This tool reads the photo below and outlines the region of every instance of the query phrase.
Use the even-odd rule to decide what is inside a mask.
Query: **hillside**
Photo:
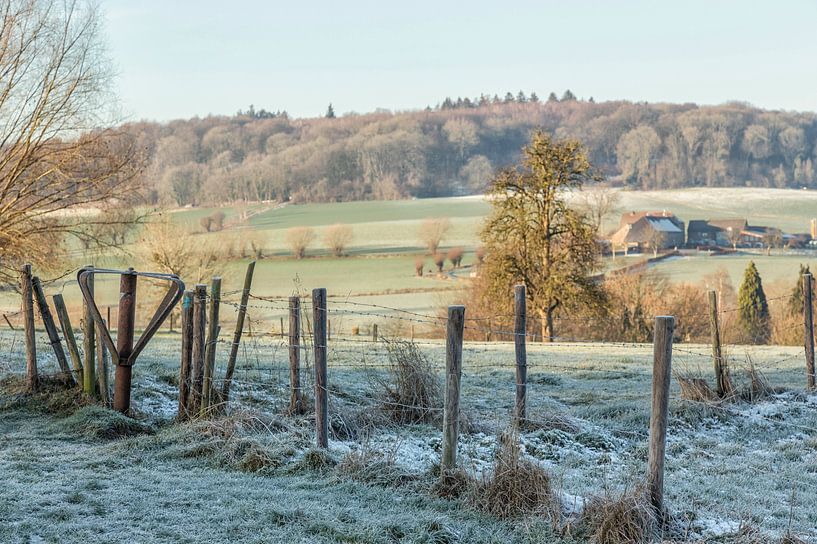
[[[585,143],[591,159],[601,174],[626,187],[648,189],[729,186],[774,187],[816,187],[814,166],[817,142],[817,114],[761,110],[741,103],[712,106],[581,101],[577,99],[534,101],[521,95],[504,99],[447,100],[439,107],[414,112],[349,114],[334,118],[292,119],[284,113],[250,110],[231,117],[206,117],[164,123],[140,122],[126,125],[148,155],[145,177],[152,188],[152,201],[173,205],[198,205],[240,200],[291,200],[299,203],[443,196],[480,193],[495,170],[514,163],[533,130],[540,127],[560,137],[576,137]]]

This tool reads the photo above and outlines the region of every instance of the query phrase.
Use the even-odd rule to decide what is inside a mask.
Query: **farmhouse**
[[[626,253],[631,250],[642,251],[653,251],[682,246],[685,240],[684,223],[669,211],[632,211],[622,215],[619,229],[610,237],[610,243],[613,250],[622,249]]]
[[[787,236],[783,234],[781,230],[773,227],[761,226],[751,226],[746,219],[717,219],[713,220],[693,220],[689,222],[687,236],[687,246],[713,246],[751,248],[761,248],[770,245],[779,245],[786,241]],[[792,242],[801,243],[798,238]]]

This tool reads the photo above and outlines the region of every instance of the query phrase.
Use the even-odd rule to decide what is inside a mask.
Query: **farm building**
[[[693,220],[689,222],[687,236],[687,246],[714,246],[742,248],[759,248],[766,247],[771,241],[776,245],[780,245],[785,241],[786,237],[779,229],[772,227],[749,225],[746,219],[720,219],[716,220]],[[802,243],[798,237],[796,243]]]
[[[620,228],[610,237],[610,243],[613,250],[622,250],[626,253],[632,250],[639,251],[652,251],[683,246],[685,241],[685,224],[673,214],[666,211],[654,211],[630,212],[623,214],[620,223]]]

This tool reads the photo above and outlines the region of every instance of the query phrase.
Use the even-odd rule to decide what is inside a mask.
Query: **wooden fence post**
[[[728,368],[727,362],[723,356],[720,332],[720,327],[718,310],[717,293],[715,290],[710,290],[708,294],[710,317],[710,329],[716,388],[718,396],[722,398],[729,396],[733,393]]]
[[[185,420],[189,417],[188,409],[190,392],[190,386],[193,340],[193,291],[188,290],[184,293],[182,301],[181,324],[181,353],[179,387],[178,419]]]
[[[68,352],[72,363],[76,381],[79,385],[83,383],[83,377],[82,362],[75,336],[65,304],[62,294],[54,294],[52,298],[62,332],[68,348]]]
[[[514,291],[514,333],[516,368],[516,393],[515,414],[517,425],[521,426],[526,417],[526,396],[527,374],[526,343],[526,285],[516,285]]]
[[[443,423],[443,441],[441,461],[441,476],[444,480],[452,470],[456,468],[457,462],[458,429],[459,421],[459,404],[462,358],[462,350],[464,327],[465,306],[448,306],[448,313],[446,343],[446,384]]]
[[[290,372],[290,413],[295,414],[301,414],[304,412],[303,400],[300,381],[300,339],[301,331],[300,314],[301,310],[300,305],[300,298],[296,296],[289,297],[289,330],[288,345]]]
[[[327,322],[326,289],[320,288],[312,290],[313,318],[314,365],[315,371],[315,408],[316,442],[318,448],[328,448],[328,386],[327,363]]]
[[[102,403],[108,408],[110,405],[109,372],[108,352],[107,347],[104,341],[97,342],[97,371],[98,389]],[[107,328],[107,321],[105,325]]]
[[[30,264],[26,264],[22,267],[21,276],[22,308],[25,336],[26,358],[26,379],[28,391],[35,392],[39,387],[39,378],[37,366],[36,345],[33,299],[32,268]]]
[[[202,396],[203,374],[205,356],[206,318],[206,308],[207,286],[202,284],[197,284],[194,291],[193,310],[193,330],[191,392],[189,401],[188,413],[193,414],[198,414],[200,409]]]
[[[96,396],[95,347],[95,326],[89,305],[86,301],[83,301],[83,321],[82,325],[83,333],[83,388],[85,395],[92,398]],[[94,276],[90,275],[87,281],[88,289],[92,298],[94,295]],[[94,268],[90,265],[85,268]]]
[[[654,357],[652,383],[652,397],[647,474],[647,488],[650,502],[659,518],[663,518],[664,507],[663,502],[663,483],[665,454],[671,372],[672,347],[674,327],[674,316],[659,316],[655,318],[654,339]]]
[[[200,416],[204,417],[210,409],[212,402],[213,388],[212,384],[215,366],[215,359],[218,336],[220,328],[219,321],[219,314],[221,287],[221,277],[213,277],[211,285],[210,302],[207,337],[206,341],[201,402]]]
[[[130,358],[133,349],[135,324],[137,275],[131,269],[120,276],[120,284],[116,346],[118,354],[118,362],[115,369],[114,388],[113,409],[127,415],[130,408],[132,369],[133,362]]]
[[[283,317],[281,317],[279,318],[280,322],[280,336],[283,338],[285,335],[284,326],[284,322]]]
[[[378,326],[377,324],[373,324],[372,329],[372,341],[377,343],[378,339]]]
[[[72,386],[76,384],[70,368],[51,312],[39,277],[34,276],[32,279],[32,288],[42,321],[59,366],[64,378],[68,384]]]
[[[229,400],[229,392],[234,371],[244,324],[256,261],[251,261],[248,265],[245,276],[241,300],[239,305],[237,319],[224,379],[222,390],[222,402],[226,404]]]
[[[807,387],[810,391],[815,389],[815,362],[814,339],[813,310],[813,276],[809,273],[803,275],[804,311],[804,341],[806,361]]]

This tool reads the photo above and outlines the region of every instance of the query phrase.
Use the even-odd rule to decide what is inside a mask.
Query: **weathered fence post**
[[[315,412],[316,438],[317,448],[328,448],[328,386],[327,363],[327,322],[326,289],[320,288],[312,290],[313,318],[314,365],[315,371]]]
[[[109,373],[108,352],[107,347],[104,341],[97,342],[97,373],[98,389],[101,400],[106,407],[110,407],[110,393],[108,377]],[[105,325],[107,328],[107,321]]]
[[[285,335],[284,326],[284,322],[283,317],[281,317],[279,318],[280,322],[280,336],[283,338]]]
[[[372,341],[377,343],[378,339],[378,326],[377,324],[373,324],[372,329]]]
[[[708,294],[710,317],[710,329],[716,388],[718,396],[722,398],[732,395],[732,389],[727,362],[723,356],[720,332],[720,327],[718,309],[717,292],[711,289]]]
[[[188,409],[190,390],[191,367],[193,343],[193,299],[194,293],[188,290],[184,293],[182,301],[181,322],[181,353],[179,387],[178,418],[183,421],[188,418]]]
[[[807,388],[811,390],[815,389],[815,362],[814,339],[813,312],[813,276],[809,273],[805,273],[802,279],[803,283],[804,305],[804,343],[806,360]]]
[[[41,283],[39,277],[34,276],[32,279],[32,288],[42,321],[59,366],[64,378],[69,385],[76,385],[70,368],[51,312]]]
[[[205,355],[206,317],[206,308],[207,286],[202,284],[197,284],[194,291],[193,310],[193,330],[191,391],[188,412],[190,414],[198,414],[201,404]]]
[[[229,400],[229,392],[237,358],[239,346],[243,330],[244,323],[252,282],[253,275],[256,261],[252,261],[248,265],[245,276],[241,300],[239,305],[235,331],[226,369],[224,381],[222,389],[222,401],[226,404]]]
[[[213,277],[211,285],[208,331],[205,350],[205,361],[204,366],[200,416],[205,416],[210,409],[212,403],[213,385],[212,385],[215,367],[216,346],[220,329],[219,320],[219,312],[221,288],[221,277]]]
[[[300,381],[300,337],[301,333],[300,314],[301,310],[300,305],[300,298],[296,296],[289,297],[289,338],[288,343],[290,374],[290,412],[294,414],[301,414],[304,412],[303,400]]]
[[[527,374],[526,343],[526,285],[516,285],[514,291],[514,333],[516,368],[516,391],[515,414],[517,424],[521,425],[524,421],[526,417],[526,396]]]
[[[647,474],[646,480],[649,499],[658,516],[663,518],[663,486],[664,468],[671,371],[672,345],[674,328],[674,316],[659,316],[655,318],[654,347],[654,357],[652,383],[652,397]]]
[[[129,413],[130,405],[132,370],[133,361],[129,360],[133,349],[134,340],[137,276],[131,268],[129,272],[121,274],[118,313],[117,337],[116,347],[118,355],[118,361],[115,371],[113,409],[124,414]]]
[[[32,392],[39,388],[39,378],[37,366],[35,329],[33,299],[32,268],[30,264],[26,264],[22,267],[21,276],[22,308],[25,336],[26,358],[26,381],[28,390]]]
[[[83,389],[86,396],[91,397],[96,397],[95,348],[95,326],[90,307],[87,301],[83,301],[83,321],[82,325],[83,333]],[[90,275],[87,281],[88,288],[90,296],[93,297],[94,293],[94,276]],[[87,268],[93,268],[90,264]]]
[[[462,350],[464,327],[465,306],[448,306],[448,313],[446,343],[446,382],[443,424],[443,441],[441,461],[441,477],[445,480],[449,472],[456,468],[457,460],[458,431],[459,421],[459,404],[462,358]]]
[[[79,385],[83,383],[83,377],[82,362],[75,336],[63,298],[62,294],[57,293],[52,298],[53,302],[68,349],[75,375],[76,381]]]

